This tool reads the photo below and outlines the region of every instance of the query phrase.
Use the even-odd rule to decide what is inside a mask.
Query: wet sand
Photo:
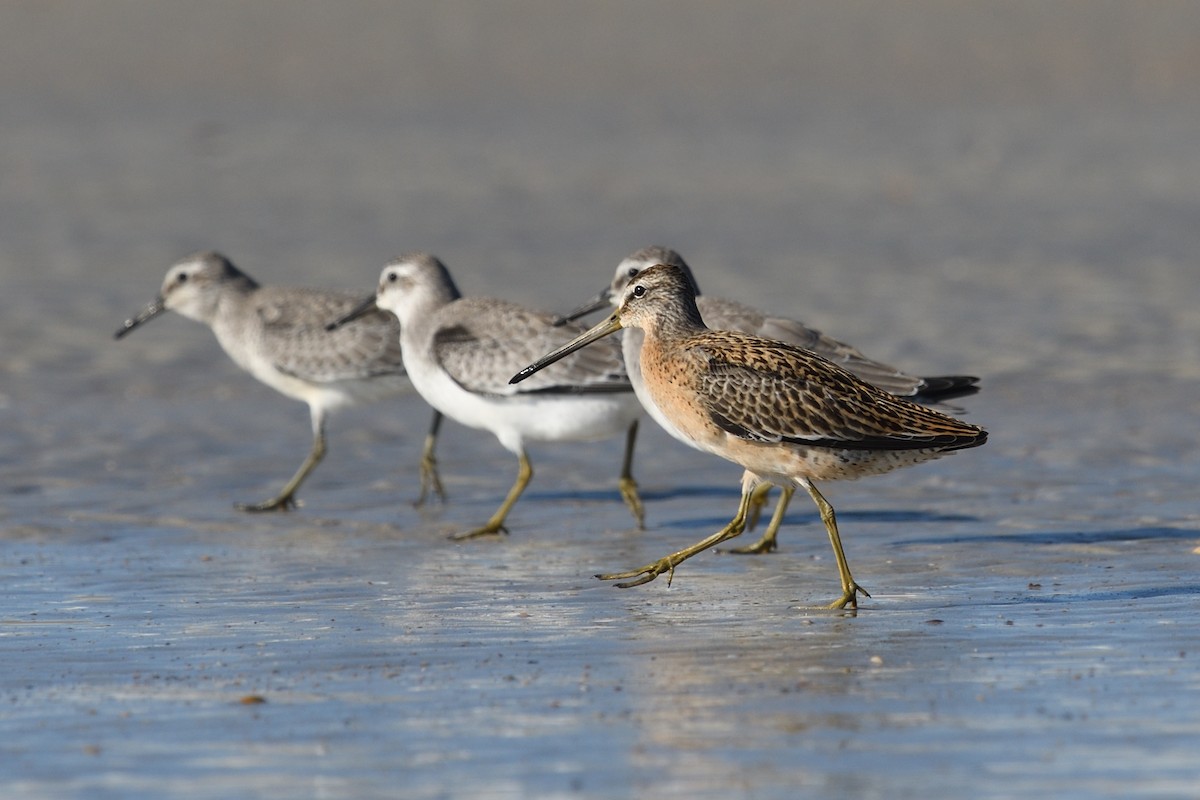
[[[548,2],[405,9],[386,4],[36,3],[1,11],[0,330],[0,795],[16,797],[1132,797],[1193,797],[1200,782],[1198,421],[1200,252],[1200,63],[1193,54],[1200,14],[1192,5],[1058,3],[757,6],[738,11],[668,2],[565,11]],[[303,509],[283,516],[245,516],[232,503],[265,498],[291,474],[309,447],[307,411],[236,370],[204,328],[173,315],[114,343],[117,325],[153,296],[169,263],[198,248],[218,248],[262,282],[370,289],[384,260],[406,249],[429,249],[445,259],[464,290],[563,311],[598,291],[627,252],[655,242],[681,250],[706,290],[800,318],[913,373],[978,373],[985,389],[959,405],[992,433],[987,446],[880,478],[827,486],[856,578],[873,594],[854,616],[812,610],[837,594],[837,572],[815,509],[797,496],[775,554],[758,558],[706,552],[665,580],[622,592],[590,576],[642,564],[714,531],[735,511],[739,469],[681,447],[646,422],[635,468],[647,501],[647,530],[633,531],[615,487],[622,442],[533,448],[535,479],[502,540],[452,544],[445,535],[482,522],[510,486],[516,462],[492,439],[447,423],[440,455],[449,504],[413,509],[427,410],[416,395],[334,417],[328,458],[302,489]]]

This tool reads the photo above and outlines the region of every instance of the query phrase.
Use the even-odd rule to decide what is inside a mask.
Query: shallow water
[[[602,18],[519,3],[502,19],[448,6],[422,11],[357,5],[342,14],[128,2],[103,15],[80,3],[12,12],[0,35],[16,66],[0,77],[6,108],[0,189],[0,420],[0,794],[16,797],[930,797],[1190,797],[1200,783],[1198,423],[1200,118],[1193,64],[1175,59],[1179,39],[1200,20],[1185,7],[1141,15],[1131,2],[1094,16],[1010,6],[984,32],[986,12],[917,4],[913,29],[829,6],[761,8],[733,22],[671,3],[618,7]],[[814,508],[797,496],[774,555],[701,554],[665,580],[622,592],[590,576],[647,562],[718,529],[736,508],[739,469],[682,448],[646,422],[635,469],[647,501],[647,530],[635,532],[614,488],[622,442],[534,448],[535,479],[502,540],[451,544],[445,535],[485,520],[509,486],[517,465],[492,439],[446,424],[439,457],[451,502],[415,510],[416,464],[429,413],[415,395],[333,419],[329,455],[302,490],[303,509],[280,517],[237,514],[232,503],[266,498],[292,473],[308,447],[307,411],[238,373],[202,327],[170,316],[116,343],[111,332],[153,295],[169,263],[193,249],[219,247],[260,281],[370,289],[385,258],[416,247],[443,255],[463,289],[563,311],[599,290],[622,255],[656,241],[683,251],[706,290],[800,317],[913,372],[981,374],[985,390],[960,405],[993,435],[985,447],[884,477],[828,486],[856,578],[873,593],[854,616],[813,610],[837,594],[836,568]],[[534,22],[575,31],[571,47]]]

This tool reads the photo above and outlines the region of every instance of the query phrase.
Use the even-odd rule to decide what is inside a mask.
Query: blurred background
[[[401,249],[424,248],[442,254],[469,290],[494,290],[536,276],[535,301],[569,302],[628,251],[655,241],[679,248],[716,289],[752,300],[776,299],[854,332],[902,298],[916,316],[932,316],[953,294],[930,298],[935,281],[1005,282],[991,272],[1055,273],[1087,294],[1083,273],[1142,273],[1153,292],[1166,262],[1184,261],[1195,245],[1197,159],[1194,148],[1200,65],[1200,11],[1194,3],[1072,2],[757,3],[626,2],[567,8],[551,2],[473,3],[144,2],[8,4],[1,14],[4,185],[0,190],[0,269],[6,282],[78,281],[155,283],[167,262],[200,247],[218,247],[263,279],[370,285],[381,260]]]

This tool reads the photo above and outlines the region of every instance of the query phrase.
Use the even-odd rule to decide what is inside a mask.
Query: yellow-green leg
[[[762,536],[757,542],[743,547],[730,549],[729,553],[740,554],[759,554],[773,552],[777,547],[777,534],[782,523],[787,509],[795,490],[793,486],[788,485],[781,488],[781,495],[769,524]],[[756,497],[763,489],[769,490],[772,484],[764,483],[755,488]],[[761,493],[765,500],[766,492]]]
[[[424,503],[431,490],[438,500],[444,502],[446,498],[445,492],[439,476],[435,454],[435,446],[443,415],[435,409],[429,431],[425,439],[419,470],[420,474],[420,493],[413,505],[420,506]]]
[[[820,512],[821,518],[825,525],[834,551],[842,588],[842,597],[825,607],[831,609],[842,609],[848,605],[852,608],[857,608],[857,592],[869,597],[869,593],[855,582],[850,572],[840,539],[834,509],[812,483],[806,479],[802,479],[798,482],[804,486],[816,504]]]
[[[313,442],[310,452],[298,470],[276,497],[258,504],[234,504],[237,510],[253,513],[281,511],[289,510],[296,507],[295,492],[311,472],[322,460],[326,452],[326,445],[323,415],[313,412]]]
[[[503,524],[509,512],[523,492],[533,475],[532,465],[524,451],[519,454],[519,466],[517,478],[504,501],[483,527],[451,536],[452,539],[459,540],[508,532]]]
[[[763,509],[766,504],[773,484],[763,482],[755,487],[751,499],[750,506],[747,518],[747,529],[752,530],[756,528]]]
[[[619,486],[622,497],[633,514],[638,529],[642,529],[644,525],[644,508],[639,493],[637,484],[632,475],[632,465],[634,449],[638,430],[638,422],[636,419],[630,426],[627,433],[622,470],[619,479]]]
[[[652,581],[660,574],[668,573],[668,587],[672,580],[675,567],[689,558],[724,541],[739,535],[744,531],[752,490],[744,485],[737,513],[733,519],[721,530],[697,543],[637,569],[621,573],[595,575],[600,580],[621,580],[629,578],[637,578],[635,580],[614,584],[619,588],[628,588]]]

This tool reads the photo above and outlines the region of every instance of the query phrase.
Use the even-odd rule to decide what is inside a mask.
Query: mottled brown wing
[[[784,343],[727,332],[710,331],[693,339],[692,348],[707,364],[698,381],[711,419],[722,429],[742,438],[767,442],[785,441],[841,449],[951,449],[979,444],[986,435],[980,429],[933,410],[893,396],[858,379],[845,370],[805,350]]]
[[[736,302],[700,296],[697,302],[707,326],[717,330],[735,330],[753,335],[785,342],[812,351],[870,383],[890,393],[905,396],[917,393],[923,384],[923,378],[908,375],[889,365],[869,358],[856,348],[808,326],[797,320],[768,315],[750,307]]]

